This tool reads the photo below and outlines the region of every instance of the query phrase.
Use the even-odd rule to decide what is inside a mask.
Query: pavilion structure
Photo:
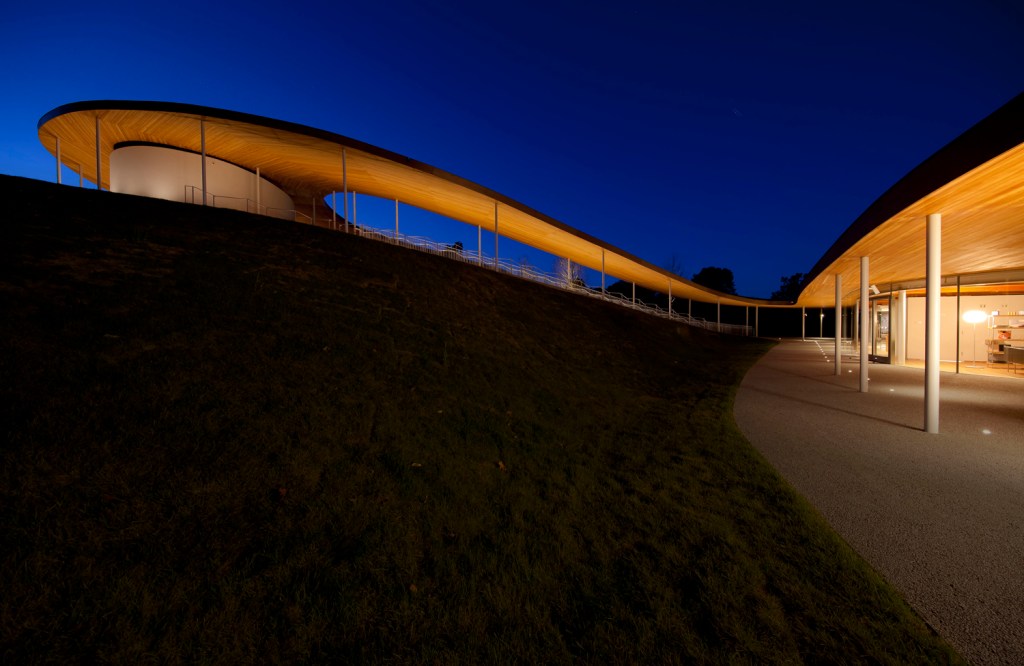
[[[128,101],[94,101],[69,104],[52,110],[39,121],[40,142],[57,158],[59,180],[62,163],[101,189],[211,205],[234,207],[281,217],[289,215],[318,225],[345,229],[355,216],[355,194],[395,201],[396,223],[400,202],[476,227],[478,252],[483,253],[483,230],[493,234],[495,263],[500,251],[499,238],[509,238],[600,273],[603,287],[609,276],[679,299],[751,308],[779,303],[718,292],[683,278],[485,187],[414,159],[344,136],[288,122],[231,111],[177,103]],[[336,206],[324,203],[329,196]]]
[[[39,140],[56,157],[58,183],[62,164],[102,189],[242,209],[344,230],[354,221],[356,193],[394,201],[396,233],[400,203],[437,213],[477,228],[477,252],[483,257],[483,230],[493,234],[495,263],[501,238],[509,238],[601,273],[602,289],[608,275],[680,299],[753,309],[755,332],[759,307],[828,308],[835,310],[835,374],[842,373],[842,339],[851,339],[858,349],[860,391],[868,392],[869,362],[900,364],[924,363],[925,371],[924,431],[939,431],[939,369],[945,363],[958,370],[968,363],[1001,366],[1013,375],[1024,358],[1024,97],[1022,93],[962,134],[896,183],[847,228],[809,273],[797,302],[784,303],[721,293],[696,284],[485,187],[413,159],[344,136],[288,122],[236,112],[177,103],[128,101],[77,102],[51,110],[39,121]]]
[[[835,374],[841,373],[840,345],[844,327],[859,344],[860,391],[868,391],[869,361],[897,364],[923,361],[925,369],[925,431],[939,431],[939,373],[941,364],[951,364],[958,372],[963,363],[994,365],[1015,373],[1017,364],[1024,361],[1024,92],[945,146],[897,182],[853,222],[811,270],[797,304],[803,307],[835,307],[837,324]],[[976,335],[980,323],[984,335]]]

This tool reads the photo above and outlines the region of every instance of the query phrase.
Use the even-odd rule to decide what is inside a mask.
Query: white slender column
[[[899,365],[906,365],[907,329],[907,292],[905,289],[900,291],[899,296],[899,313],[897,323],[898,340],[897,341],[897,361]]]
[[[860,298],[858,298],[853,312],[853,327],[852,338],[854,347],[859,349],[860,333]]]
[[[634,281],[632,284],[632,304],[635,305],[636,303],[636,286]]]
[[[61,146],[60,137],[56,135],[56,180],[57,184],[62,184],[61,163]]]
[[[201,140],[202,180],[202,185],[203,205],[205,206],[207,202],[207,175],[206,152],[205,120],[201,118]]]
[[[495,246],[494,267],[497,271],[499,260],[499,249],[498,245],[499,241],[498,216],[498,203],[494,202],[494,222]]]
[[[958,324],[955,338],[956,342],[955,349],[955,373],[960,375],[961,338],[961,331],[959,323],[962,316],[961,311],[962,311],[961,275],[956,275],[956,320]]]
[[[672,294],[671,279],[668,282],[668,311],[670,318],[672,314]]]
[[[256,213],[261,215],[261,180],[260,167],[256,167]]]
[[[841,353],[841,336],[842,330],[841,326],[842,316],[842,306],[841,302],[842,294],[842,276],[837,272],[835,282],[835,320],[834,333],[835,343],[834,362],[835,368],[833,374],[837,376],[841,375],[842,356]]]
[[[348,191],[347,182],[347,165],[346,152],[345,148],[342,148],[343,191],[344,205],[344,218],[345,232],[347,233],[349,229]]]
[[[96,190],[102,190],[101,151],[101,134],[100,119],[97,115],[95,122],[96,146],[95,152],[96,164]]]
[[[687,301],[687,317],[692,319],[692,298],[688,298]]]
[[[927,218],[926,311],[925,380],[925,433],[939,433],[939,380],[941,277],[941,214],[929,214]]]
[[[870,334],[869,299],[868,295],[869,287],[869,259],[866,255],[861,258],[860,275],[860,338],[861,342],[860,349],[860,392],[868,392],[868,342]]]
[[[395,236],[397,241],[399,234],[399,201],[396,197],[395,202]]]
[[[605,251],[606,250],[602,249],[601,262],[601,285],[602,293],[604,293],[606,289],[605,261]]]
[[[357,192],[353,190],[352,195],[352,218],[353,226],[358,225],[357,202]]]
[[[482,226],[478,224],[478,265],[482,266]]]
[[[755,337],[759,337],[759,306],[755,306],[755,325],[754,327]]]

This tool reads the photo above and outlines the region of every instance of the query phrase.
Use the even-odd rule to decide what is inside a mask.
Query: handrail
[[[270,215],[274,212],[284,213],[291,216],[292,221],[312,224],[312,217],[292,208],[283,208],[269,207],[262,204],[257,205],[251,198],[217,194],[207,190],[205,194],[210,206],[217,208],[226,208],[234,210],[242,210],[244,209],[231,206],[218,206],[217,200],[245,201],[244,211],[257,214]],[[184,185],[184,202],[196,204],[196,192],[202,192],[202,188],[194,185]]]
[[[379,229],[360,224],[352,226],[353,232],[360,236],[461,261],[568,291],[597,298],[643,312],[707,330],[736,335],[750,336],[754,332],[751,326],[713,322],[677,312],[670,313],[656,305],[649,305],[639,300],[628,299],[623,295],[584,286],[580,286],[567,282],[564,277],[541,271],[528,264],[499,259],[496,263],[493,257],[483,252],[458,248],[423,237],[405,235],[388,229]]]
[[[196,204],[196,191],[202,192],[202,188],[197,186],[189,185],[184,185],[184,195],[183,202],[188,203]],[[205,196],[209,196],[208,191]],[[191,192],[191,198],[188,196]]]
[[[710,331],[747,336],[752,335],[752,326],[718,323],[676,312],[669,312],[655,304],[649,304],[598,288],[577,285],[567,281],[564,276],[544,272],[526,263],[500,259],[496,261],[484,252],[464,249],[460,246],[442,244],[429,238],[402,234],[389,229],[379,229],[342,220],[343,228],[360,236],[488,268],[492,270],[567,291],[596,298],[645,313],[666,318]],[[274,212],[290,214],[295,222],[314,223],[311,217],[294,209],[275,208],[260,205],[261,214],[270,215]],[[206,198],[212,198],[214,208],[218,199],[245,200],[247,213],[250,199],[225,195],[217,195],[207,191]],[[185,185],[185,201],[188,202],[190,189],[192,196],[191,203],[195,203],[195,192],[202,189],[192,185]]]
[[[312,218],[309,216],[294,209],[290,209],[271,207],[264,207],[267,212],[265,214],[269,215],[273,211],[287,213],[292,215],[292,221],[296,222],[300,222],[300,217],[304,219],[307,224],[312,224]]]

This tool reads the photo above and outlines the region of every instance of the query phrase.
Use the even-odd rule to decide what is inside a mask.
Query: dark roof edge
[[[907,207],[950,182],[1024,142],[1024,92],[1022,92],[929,157],[897,182],[863,212],[839,237],[804,278],[802,288],[806,288],[824,270],[862,238]]]

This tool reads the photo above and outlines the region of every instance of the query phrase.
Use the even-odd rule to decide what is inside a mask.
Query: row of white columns
[[[928,214],[927,218],[926,245],[926,318],[924,409],[924,432],[938,434],[940,409],[940,358],[941,268],[941,214]],[[869,392],[869,344],[871,329],[869,294],[870,276],[868,256],[861,256],[860,261],[860,294],[855,331],[859,336],[860,393]],[[841,374],[842,357],[841,353],[842,279],[840,273],[835,275],[835,375]],[[905,292],[901,297],[901,312],[905,313]],[[905,337],[905,318],[900,324]]]
[[[101,189],[101,156],[100,141],[101,137],[100,118],[97,116],[95,120],[95,135],[96,189]],[[55,148],[56,160],[56,184],[63,184],[62,171],[62,149],[60,136],[54,135],[56,144]],[[82,164],[78,163],[78,168],[77,172],[79,179],[79,187],[84,187],[84,178]]]
[[[343,147],[341,152],[344,211],[345,226],[347,231],[350,219],[355,223],[356,207],[356,192],[352,192],[352,217],[349,216],[349,197],[347,175],[347,150]],[[201,184],[203,205],[207,204],[206,129],[205,119],[200,119]],[[95,121],[96,188],[102,190],[101,132],[101,120],[97,114]],[[493,265],[496,270],[499,264],[499,203],[494,201],[494,254]],[[60,137],[56,135],[56,175],[58,184],[62,183],[61,167],[62,163],[61,144]],[[256,168],[256,208],[258,212],[261,207],[260,168]],[[601,249],[601,267],[602,291],[606,289],[605,250]],[[332,228],[337,228],[336,210],[336,192],[332,192]],[[482,227],[478,225],[478,261],[482,266]],[[397,238],[399,231],[399,200],[395,198],[395,233]],[[314,196],[312,203],[314,224],[315,224],[317,200]],[[669,284],[669,306],[671,314],[671,284]],[[80,187],[82,184],[82,174],[79,168]],[[633,285],[633,300],[635,304],[635,284]]]
[[[96,171],[95,186],[97,190],[102,190],[102,184],[101,119],[98,114],[95,118],[95,165]],[[200,119],[200,128],[202,188],[203,205],[206,205],[207,195],[206,139],[205,119]],[[56,142],[56,159],[57,183],[62,185],[62,178],[61,169],[62,161],[60,136],[55,136]],[[257,210],[259,207],[259,169],[257,169]],[[79,164],[79,186],[83,186],[83,178],[81,166]]]
[[[939,349],[941,269],[941,214],[929,214],[927,218],[926,271],[925,411],[924,431],[937,434],[939,426]],[[871,321],[869,295],[869,256],[862,256],[860,260],[860,295],[855,336],[859,338],[860,392],[869,392],[869,345]],[[836,274],[835,335],[835,374],[840,375],[842,365],[841,342],[841,275]],[[96,189],[102,189],[101,132],[101,121],[98,115],[95,120]],[[206,136],[205,119],[200,119],[203,206],[207,201]],[[347,175],[347,152],[342,148],[342,174],[346,229],[350,218]],[[499,204],[494,202],[494,237],[495,247],[494,266],[497,270],[499,260]],[[61,165],[62,161],[60,136],[56,140],[56,168],[57,184],[62,183]],[[601,251],[601,281],[602,291],[606,290],[605,249]],[[478,259],[482,264],[482,228],[478,224]],[[668,280],[668,306],[670,316],[673,310],[672,283]],[[395,234],[399,233],[399,201],[395,199]],[[332,192],[332,222],[336,226],[336,197]],[[257,167],[257,211],[260,207],[259,171]],[[717,306],[718,327],[721,331],[721,304],[719,299]],[[755,335],[757,334],[759,309],[755,305]],[[801,336],[805,337],[805,316],[801,316]],[[355,215],[356,200],[353,192],[352,208]],[[82,186],[82,171],[79,167],[79,185]],[[635,304],[635,282],[632,297]],[[316,202],[314,198],[314,220]]]
[[[345,225],[347,230],[350,218],[354,221],[356,203],[353,191],[352,211],[353,217],[349,218],[349,203],[347,173],[347,152],[343,146],[341,155],[342,161],[342,177]],[[202,190],[203,206],[207,201],[206,130],[205,119],[200,119],[200,136],[202,167]],[[96,150],[96,187],[101,190],[101,122],[98,114],[95,120]],[[499,203],[494,201],[494,268],[498,269],[499,259]],[[60,138],[56,136],[57,182],[61,184],[61,151]],[[606,291],[605,250],[601,249],[601,283],[602,291]],[[337,229],[336,210],[336,192],[332,192],[332,226]],[[478,261],[482,265],[482,227],[478,224]],[[260,211],[260,172],[257,166],[256,208]],[[397,238],[399,231],[399,200],[395,199],[395,232]],[[672,284],[668,280],[668,300],[669,314],[672,315]],[[718,314],[717,328],[721,331],[721,307],[720,299],[717,304]],[[313,210],[313,219],[315,224],[316,207],[317,201],[315,197],[312,202]],[[635,304],[635,282],[633,288],[633,301]]]
[[[349,215],[349,197],[347,175],[347,151],[343,146],[341,155],[342,167],[342,177],[345,227],[347,231],[350,219],[355,223],[356,205],[356,193],[352,192],[352,219]],[[204,119],[200,119],[201,184],[203,205],[207,205],[206,128]],[[101,121],[98,115],[95,119],[95,128],[96,188],[101,190]],[[499,203],[494,201],[494,236],[495,248],[493,264],[497,270],[499,262]],[[62,184],[61,166],[62,162],[60,136],[56,136],[56,169],[57,183]],[[261,207],[260,167],[256,168],[256,208],[258,212]],[[605,250],[601,249],[601,290],[606,291]],[[336,210],[336,192],[332,192],[332,228],[337,228]],[[478,262],[482,265],[482,227],[478,224]],[[395,233],[397,238],[399,232],[399,201],[395,198]],[[669,314],[672,315],[672,284],[668,281],[668,300]],[[312,219],[315,225],[317,200],[314,196],[312,203],[313,215]],[[718,328],[721,329],[721,305],[718,301]],[[82,174],[79,168],[80,187],[82,184]],[[632,299],[635,304],[635,282]]]
[[[345,225],[347,230],[350,218],[354,223],[356,211],[356,193],[352,192],[352,217],[349,216],[349,197],[347,175],[347,151],[343,146],[341,155],[342,161],[342,177]],[[207,204],[206,128],[204,119],[200,119],[200,149],[202,164],[201,168],[202,180],[201,184],[203,205]],[[101,190],[101,120],[97,114],[95,121],[96,188]],[[499,203],[494,201],[494,237],[495,249],[493,263],[496,270],[499,263]],[[62,162],[60,136],[56,136],[56,169],[57,183],[62,184],[61,166]],[[337,228],[336,210],[336,192],[332,192],[332,228]],[[482,227],[478,224],[478,260],[482,265]],[[260,211],[260,171],[257,166],[256,176],[257,180],[256,207]],[[399,232],[399,201],[395,198],[395,233],[397,238]],[[605,259],[605,250],[602,248],[602,291],[606,286]],[[315,197],[313,203],[313,219],[315,224],[316,206],[317,202]],[[82,174],[80,168],[79,173],[81,187]],[[635,303],[635,284],[633,299]]]

